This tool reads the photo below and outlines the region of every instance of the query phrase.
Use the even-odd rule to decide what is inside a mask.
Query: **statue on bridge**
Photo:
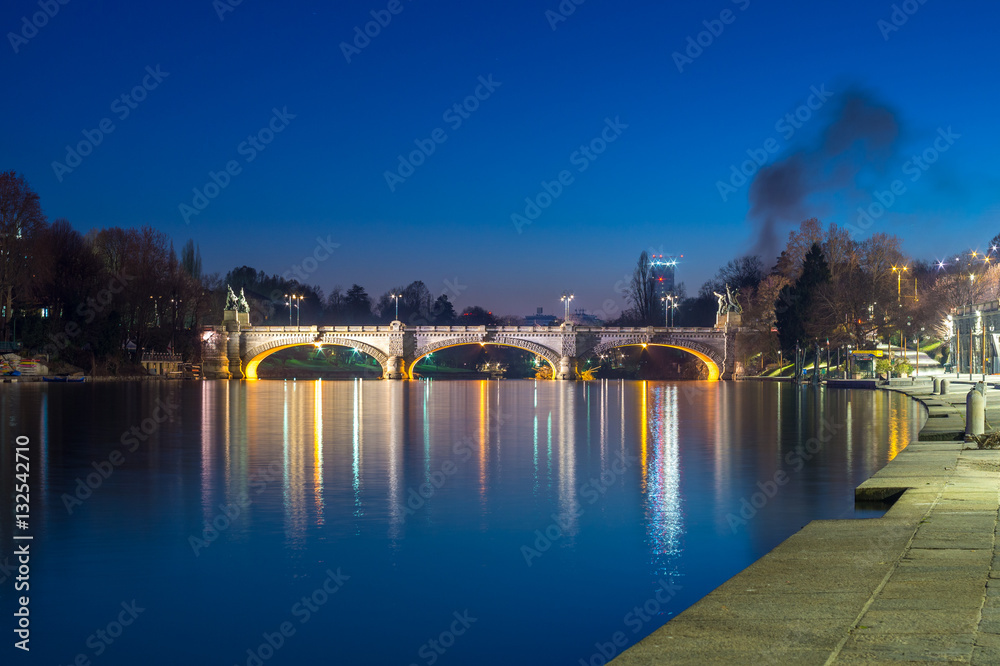
[[[244,290],[242,287],[240,294],[238,298],[237,307],[237,312],[248,313],[250,312],[250,308],[247,300],[245,296]]]
[[[227,284],[227,296],[224,310],[229,311],[234,311],[240,313],[249,313],[250,310],[248,302],[245,296],[244,289],[242,288],[239,296],[237,297],[230,285]]]
[[[742,308],[730,288],[726,283],[726,294],[721,294],[717,292],[713,292],[718,301],[718,309],[717,313],[720,317],[732,313],[742,314]]]
[[[225,305],[224,310],[229,311],[238,311],[238,302],[237,298],[230,285],[227,284],[227,296]]]

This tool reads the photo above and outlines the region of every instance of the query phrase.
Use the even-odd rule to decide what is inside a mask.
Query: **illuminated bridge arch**
[[[581,362],[596,355],[600,355],[617,348],[628,346],[640,346],[647,345],[668,347],[684,351],[696,357],[704,363],[709,373],[708,380],[715,381],[719,379],[725,367],[725,360],[716,349],[708,345],[692,340],[678,339],[668,336],[657,336],[635,335],[602,342],[578,355]]]
[[[260,363],[269,356],[285,349],[303,346],[313,347],[331,345],[353,348],[370,356],[378,362],[384,375],[386,370],[388,358],[386,354],[374,347],[361,341],[323,336],[312,335],[307,339],[295,340],[303,336],[290,336],[284,339],[274,339],[260,344],[246,351],[243,356],[246,360],[243,371],[246,379],[258,379],[257,370]]]
[[[436,340],[419,347],[414,354],[414,359],[409,363],[406,374],[408,378],[414,378],[414,371],[418,363],[428,355],[442,349],[466,345],[490,345],[512,347],[527,351],[543,359],[551,368],[554,376],[559,365],[560,355],[553,350],[537,343],[508,336],[497,336],[493,338],[486,338],[470,336],[464,336],[459,338]]]

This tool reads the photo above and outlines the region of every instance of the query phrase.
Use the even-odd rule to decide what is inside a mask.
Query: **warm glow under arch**
[[[348,341],[340,342],[325,342],[320,343],[312,342],[300,342],[268,346],[262,349],[253,351],[253,356],[246,364],[243,370],[245,378],[249,380],[258,380],[257,370],[261,362],[273,354],[283,350],[295,347],[310,347],[318,349],[323,346],[337,346],[354,349],[375,359],[382,368],[384,374],[387,358],[376,349],[365,344]]]
[[[680,350],[688,353],[694,356],[703,362],[708,369],[708,381],[719,381],[721,374],[718,362],[706,353],[697,349],[679,344],[674,344],[659,342],[648,342],[650,343],[628,341],[620,344],[612,344],[600,345],[587,353],[585,358],[590,358],[596,355],[618,348],[630,346],[639,346],[644,347],[651,346],[666,347]]]
[[[530,353],[543,359],[552,368],[553,378],[557,371],[555,361],[544,354],[539,353],[538,349],[511,343],[489,342],[462,341],[452,343],[444,344],[419,352],[420,354],[416,359],[411,362],[406,370],[406,376],[410,379],[414,379],[414,371],[417,364],[429,355],[438,351],[452,347],[476,345],[485,346],[489,345],[511,347]]]

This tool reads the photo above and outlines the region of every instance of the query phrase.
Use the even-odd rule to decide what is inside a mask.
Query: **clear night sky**
[[[559,0],[493,2],[400,0],[401,12],[348,63],[341,46],[389,0],[323,2],[245,0],[219,18],[222,0],[166,3],[68,1],[27,43],[8,34],[22,32],[22,18],[40,11],[37,0],[8,0],[1,13],[5,130],[0,137],[1,167],[25,173],[50,219],[66,217],[79,229],[148,224],[169,233],[178,249],[190,237],[200,244],[206,270],[223,272],[244,264],[279,275],[313,254],[319,236],[342,244],[307,280],[324,288],[360,282],[375,297],[393,286],[421,278],[435,294],[446,290],[445,279],[462,286],[456,305],[481,304],[501,313],[558,312],[561,290],[574,289],[579,306],[597,310],[609,298],[644,248],[685,255],[678,274],[692,294],[722,263],[751,249],[759,234],[748,214],[748,184],[723,202],[716,184],[772,136],[781,150],[770,162],[813,147],[847,92],[855,89],[895,112],[901,133],[896,150],[844,192],[828,192],[811,202],[811,214],[841,224],[855,222],[857,204],[902,177],[907,191],[868,230],[902,235],[907,251],[924,259],[986,241],[1000,230],[996,206],[1000,136],[996,129],[997,13],[994,2],[910,1],[919,10],[886,39],[877,22],[891,19],[892,2],[860,1],[584,2],[553,30],[545,12],[559,9]],[[553,204],[519,234],[510,218],[565,169],[573,178]],[[439,127],[448,139],[392,192],[384,175]],[[241,172],[187,225],[179,208],[233,159]],[[940,127],[961,135],[915,183],[902,173],[909,156],[931,146]],[[822,86],[837,94],[787,140],[775,124]],[[732,22],[681,73],[672,58],[726,9]],[[115,127],[71,173],[56,174],[53,165],[106,118]],[[443,115],[490,77],[500,84],[456,130],[456,115]],[[600,135],[608,118],[628,125],[595,161],[572,153]],[[270,123],[275,108],[295,115],[261,152],[241,144]],[[145,79],[151,89],[133,110],[119,100]],[[158,68],[169,75],[157,83],[146,71]]]

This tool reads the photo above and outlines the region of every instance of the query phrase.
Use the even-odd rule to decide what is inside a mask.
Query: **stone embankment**
[[[932,395],[930,384],[889,388],[907,393],[927,406],[928,418],[917,440],[855,491],[860,501],[898,498],[882,519],[814,521],[612,662],[615,666],[694,664],[873,664],[930,662],[1000,665],[1000,558],[996,549],[1000,508],[1000,452],[964,443],[965,399],[971,384],[952,381],[948,395]],[[989,390],[987,397],[986,430],[1000,427],[1000,391]]]

